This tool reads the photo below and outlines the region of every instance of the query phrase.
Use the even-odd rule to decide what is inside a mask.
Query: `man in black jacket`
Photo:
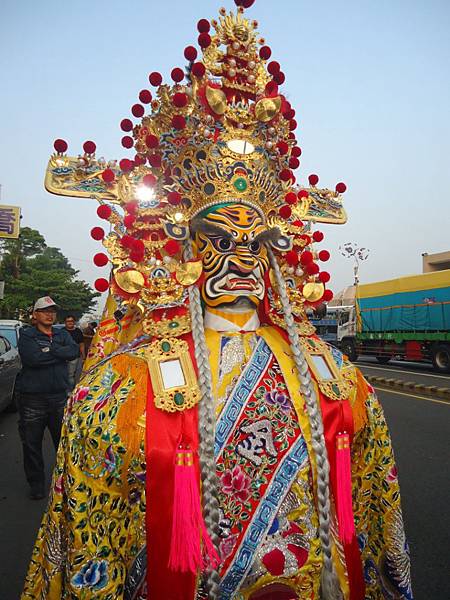
[[[70,388],[67,363],[79,356],[79,347],[65,329],[53,328],[56,314],[56,305],[49,296],[36,300],[33,312],[34,326],[22,330],[19,339],[18,348],[22,362],[22,369],[18,376],[16,384],[19,402],[19,430],[23,447],[25,475],[30,486],[30,498],[41,499],[45,497],[45,477],[42,444],[45,428],[48,427],[56,450],[59,442],[64,411],[68,393]]]

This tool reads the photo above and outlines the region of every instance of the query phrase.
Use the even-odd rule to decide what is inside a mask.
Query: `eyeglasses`
[[[44,308],[46,309],[37,309],[35,312],[43,313],[56,314],[56,309],[48,308]]]

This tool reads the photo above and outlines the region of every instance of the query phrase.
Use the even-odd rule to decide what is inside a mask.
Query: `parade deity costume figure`
[[[188,68],[172,70],[173,85],[163,84],[159,72],[149,75],[157,94],[143,89],[131,113],[141,121],[122,120],[123,146],[136,149],[134,158],[110,163],[95,158],[95,144],[86,141],[81,157],[66,156],[67,144],[58,139],[45,176],[47,190],[62,195],[93,197],[100,201],[98,215],[112,224],[109,236],[96,226],[91,235],[102,241],[111,258],[99,252],[93,259],[99,266],[111,261],[111,280],[97,280],[97,289],[109,292],[104,315],[90,348],[82,379],[69,400],[48,506],[34,549],[22,599],[191,600],[206,598],[228,600],[266,599],[345,600],[411,599],[409,557],[404,535],[396,470],[383,413],[374,393],[356,368],[338,351],[317,338],[305,312],[332,296],[326,285],[330,276],[318,266],[330,254],[313,246],[324,238],[315,223],[345,223],[341,194],[346,186],[338,184],[335,191],[317,188],[318,176],[309,176],[309,188],[297,184],[294,174],[301,152],[295,137],[295,112],[278,88],[285,76],[244,11],[252,2],[239,0],[237,14],[221,10],[218,21],[198,21],[201,61],[192,45],[184,50]]]

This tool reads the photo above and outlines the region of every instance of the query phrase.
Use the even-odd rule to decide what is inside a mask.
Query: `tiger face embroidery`
[[[267,229],[262,218],[255,209],[238,203],[229,203],[218,207],[197,218],[193,228],[194,240],[200,257],[203,263],[204,280],[201,291],[204,302],[211,307],[234,304],[241,298],[246,298],[256,307],[263,298],[265,292],[264,275],[269,267],[267,250],[264,244]]]

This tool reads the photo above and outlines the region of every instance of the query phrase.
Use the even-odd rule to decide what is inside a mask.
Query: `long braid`
[[[317,489],[319,528],[319,533],[323,554],[324,566],[321,579],[321,592],[323,600],[338,600],[342,598],[338,580],[334,570],[332,556],[330,530],[329,465],[324,435],[322,418],[307,362],[303,354],[296,325],[292,314],[292,310],[287,292],[286,284],[272,250],[268,247],[268,253],[278,286],[278,291],[283,310],[285,322],[294,359],[300,382],[300,391],[304,397],[311,429],[312,445],[316,460],[317,468]]]
[[[202,494],[203,514],[208,532],[216,548],[219,546],[219,518],[218,485],[214,455],[215,427],[215,419],[212,382],[208,352],[204,331],[203,317],[199,289],[194,285],[189,287],[190,312],[195,353],[198,370],[198,381],[201,394],[201,400],[199,404],[199,454],[202,485]],[[216,570],[210,570],[206,575],[204,583],[210,600],[215,600],[219,598],[220,590],[220,576]],[[188,241],[185,246],[185,260],[193,259],[192,242]]]

